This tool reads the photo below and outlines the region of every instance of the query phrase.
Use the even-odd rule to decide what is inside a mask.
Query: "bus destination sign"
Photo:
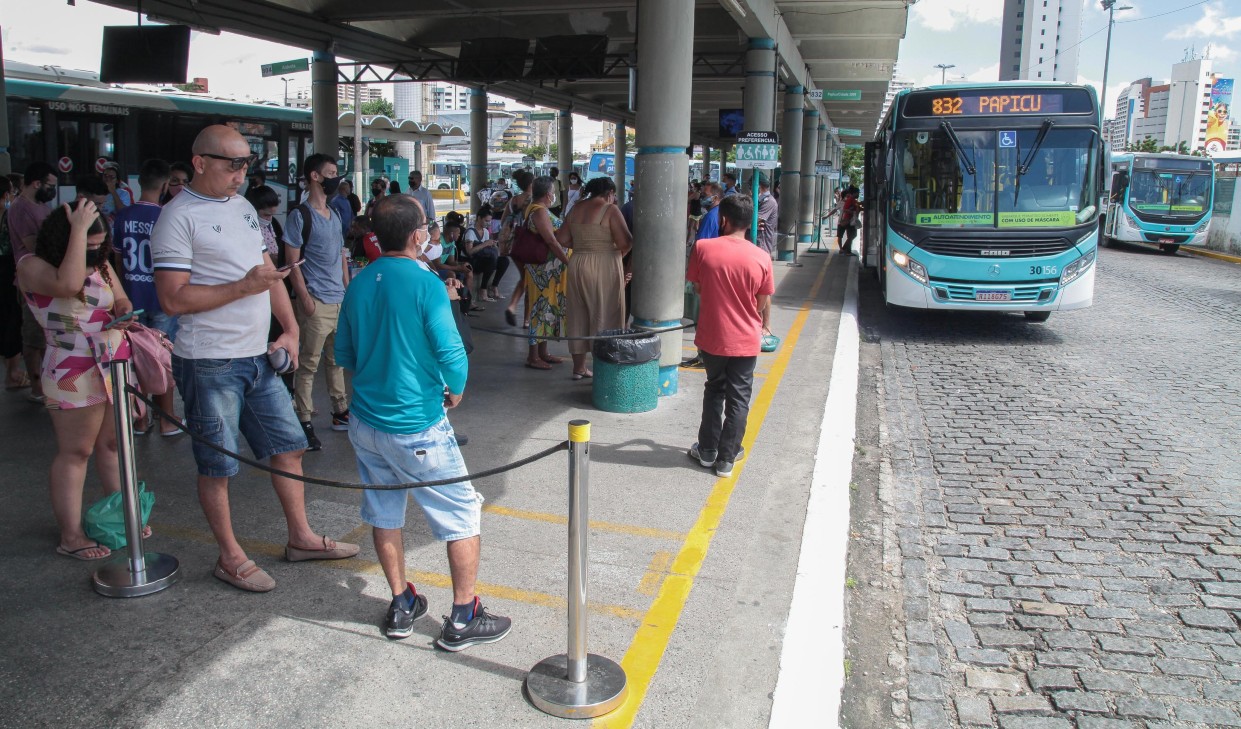
[[[1088,93],[1082,89],[1070,89],[1053,91],[1013,89],[964,89],[959,91],[942,91],[911,94],[906,103],[905,116],[916,117],[1005,116],[1074,113],[1089,113],[1093,109]]]

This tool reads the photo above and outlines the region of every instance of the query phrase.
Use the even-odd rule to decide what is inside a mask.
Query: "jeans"
[[[745,431],[757,357],[730,357],[714,355],[700,349],[700,355],[705,365],[707,377],[704,394],[702,417],[698,437],[699,451],[715,450],[719,461],[735,462]]]
[[[286,390],[271,367],[265,354],[256,356],[230,359],[185,359],[174,355],[172,359],[173,375],[184,402],[186,421],[191,431],[232,452],[239,452],[239,435],[244,435],[256,458],[262,460],[278,454],[303,450],[308,446],[305,435],[292,410]],[[239,469],[237,460],[193,441],[192,450],[200,475],[217,478],[235,476]]]
[[[351,417],[349,434],[363,483],[392,484],[443,479],[466,475],[467,471],[455,439],[455,435],[447,416],[426,430],[412,434],[395,434],[377,430],[355,417]],[[456,484],[399,490],[364,490],[360,516],[366,523],[381,529],[399,529],[404,526],[408,496],[412,495],[422,510],[434,537],[441,541],[456,541],[480,535],[482,498],[468,480]]]

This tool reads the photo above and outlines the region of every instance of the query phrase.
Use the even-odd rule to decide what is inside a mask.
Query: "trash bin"
[[[638,337],[595,340],[593,344],[594,370],[592,393],[594,405],[605,412],[636,413],[654,410],[657,406],[659,390],[659,359],[661,355],[661,340],[656,333]],[[599,335],[614,335],[635,333],[639,330],[603,330]]]

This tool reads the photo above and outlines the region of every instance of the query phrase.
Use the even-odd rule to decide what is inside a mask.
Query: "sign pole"
[[[751,227],[751,242],[758,246],[758,237],[759,199],[759,169],[751,169],[752,181],[752,195],[753,205]]]

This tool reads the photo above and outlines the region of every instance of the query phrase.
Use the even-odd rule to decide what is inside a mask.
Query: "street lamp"
[[[288,84],[291,79],[285,77],[281,77],[281,79],[284,83],[284,101],[283,105],[288,108]]]
[[[948,69],[955,68],[955,64],[936,64],[935,67],[941,70],[941,85],[945,83],[946,79],[946,72]]]
[[[1105,51],[1105,57],[1101,95],[1100,102],[1100,123],[1104,119],[1106,108],[1106,98],[1107,84],[1110,56],[1110,46],[1112,33],[1112,29],[1114,24],[1114,12],[1118,10],[1122,11],[1132,9],[1132,6],[1128,6],[1114,7],[1117,0],[1100,0],[1101,7],[1109,13],[1108,30]]]

